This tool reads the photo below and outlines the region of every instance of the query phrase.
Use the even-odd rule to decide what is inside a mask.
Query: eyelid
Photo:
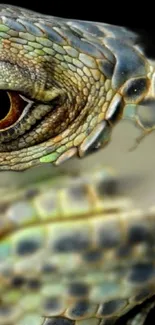
[[[18,95],[27,103],[28,103],[25,107],[18,120],[19,122],[23,117],[24,115],[28,113],[29,109],[31,108],[34,103],[34,101],[30,100],[24,96],[20,94]]]

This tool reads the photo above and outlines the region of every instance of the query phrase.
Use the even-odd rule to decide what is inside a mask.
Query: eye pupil
[[[4,119],[6,117],[10,110],[11,102],[10,104],[10,99],[8,93],[6,91],[0,90],[0,120]]]
[[[21,95],[16,92],[10,91],[0,90],[0,131],[13,125],[18,120],[27,104],[27,101],[20,96]]]

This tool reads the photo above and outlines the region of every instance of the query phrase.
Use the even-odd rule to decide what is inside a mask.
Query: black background
[[[101,0],[103,1],[95,0],[86,1],[84,0],[36,0],[26,0],[12,0],[4,1],[0,2],[1,3],[10,4],[29,9],[39,12],[44,14],[73,19],[87,20],[89,21],[102,22],[127,27],[133,31],[136,31],[140,37],[140,44],[143,46],[144,52],[148,58],[155,59],[155,11],[152,4],[148,1],[126,0],[122,1],[114,0]]]
[[[145,0],[144,2],[136,1],[125,0],[121,2],[110,0],[105,0],[99,1],[93,0],[87,1],[83,0],[73,0],[69,1],[65,0],[55,0],[21,1],[17,0],[11,1],[1,1],[0,3],[3,3],[15,5],[51,15],[61,17],[79,19],[86,20],[97,21],[119,25],[123,25],[128,27],[148,30],[154,34],[155,32],[155,11],[152,6],[151,3]]]

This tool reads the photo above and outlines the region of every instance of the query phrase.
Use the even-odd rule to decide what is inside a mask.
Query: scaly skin
[[[121,320],[121,317],[127,317],[123,324],[144,324],[147,312],[154,306],[155,282],[154,247],[155,212],[153,206],[145,210],[135,208],[129,197],[125,199],[123,192],[119,193],[117,186],[118,181],[109,171],[105,171],[70,179],[62,177],[34,184],[5,193],[1,190],[0,209],[1,238],[0,245],[0,325],[109,325]],[[154,114],[153,107],[148,105],[149,100],[154,98],[154,64],[145,54],[137,35],[124,28],[102,24],[68,20],[46,16],[10,6],[0,5],[0,93],[2,105],[0,119],[0,171],[11,170],[17,171],[44,164],[50,162],[57,166],[75,155],[81,157],[108,144],[114,126],[119,120],[127,118],[133,121],[144,136],[154,130]],[[116,183],[116,193],[106,190],[111,181]],[[140,306],[133,316],[129,312],[136,306]],[[148,112],[148,116],[143,115],[143,109]]]

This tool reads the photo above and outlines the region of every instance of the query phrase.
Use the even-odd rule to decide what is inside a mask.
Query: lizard
[[[27,171],[41,166],[45,172],[47,164],[53,165],[54,171],[53,176],[43,177],[41,182],[28,179],[27,185],[8,188],[0,187],[0,325],[110,325],[114,324],[143,325],[154,305],[155,290],[154,241],[155,211],[153,206],[146,209],[137,209],[129,194],[126,198],[118,189],[119,180],[111,169],[93,172],[74,177],[60,174],[56,176],[57,171],[67,160],[75,157],[84,159],[99,150],[105,150],[110,144],[115,127],[124,119],[130,120],[140,131],[140,136],[137,142],[154,131],[154,82],[155,72],[153,59],[147,54],[140,35],[124,27],[100,23],[67,19],[44,15],[25,9],[8,5],[0,5],[0,97],[1,101],[0,118],[0,172],[16,172],[14,183]]]

